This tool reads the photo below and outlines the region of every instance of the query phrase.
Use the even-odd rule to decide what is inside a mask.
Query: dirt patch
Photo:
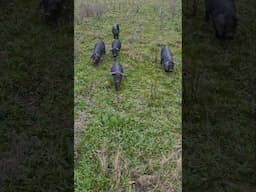
[[[132,182],[131,181],[132,187],[132,191],[135,192],[148,192],[153,190],[157,184],[157,180],[158,180],[156,176],[150,175],[145,175],[139,176],[139,174],[136,169],[132,169],[134,170],[131,170],[131,174]]]
[[[131,170],[130,173],[132,189],[133,192],[146,192],[159,191],[168,192],[177,191],[181,188],[182,180],[181,176],[182,172],[182,156],[181,149],[182,151],[181,143],[179,143],[173,147],[173,149],[169,155],[164,155],[161,159],[159,163],[159,171],[155,173],[152,175],[148,174],[140,175],[139,171],[136,168]],[[151,162],[151,160],[149,160],[149,165]]]

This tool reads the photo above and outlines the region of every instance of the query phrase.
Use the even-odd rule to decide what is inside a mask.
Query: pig
[[[209,21],[209,18],[213,23],[215,29],[216,35],[216,37],[220,40],[224,40],[233,39],[234,35],[235,34],[238,20],[238,16],[234,0],[205,0],[205,17],[206,21]]]
[[[43,14],[48,22],[49,21],[57,22],[58,19],[63,8],[63,0],[41,0],[39,4],[39,8],[41,9]]]
[[[91,61],[94,65],[98,65],[101,59],[101,58],[105,53],[105,43],[102,41],[100,41],[96,43],[94,49],[93,54],[91,56]]]
[[[118,91],[120,86],[120,84],[122,80],[123,76],[125,76],[124,72],[123,74],[123,69],[120,63],[116,62],[115,62],[111,68],[110,76],[111,75],[112,75],[116,91]]]
[[[161,49],[161,63],[166,73],[167,72],[172,72],[175,64],[173,60],[173,55],[169,48],[165,47]]]
[[[115,24],[112,28],[112,32],[114,39],[119,39],[119,30],[120,32],[119,28],[119,24]]]
[[[121,48],[121,43],[119,39],[114,39],[112,42],[112,49],[111,49],[113,57],[116,58],[117,57],[119,52]]]

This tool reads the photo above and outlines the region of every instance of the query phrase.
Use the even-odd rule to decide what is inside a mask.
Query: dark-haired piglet
[[[111,70],[110,74],[112,75],[116,91],[117,90],[119,90],[120,84],[124,75],[122,65],[117,62],[115,62],[111,68]]]
[[[117,57],[119,52],[121,48],[121,43],[119,39],[114,39],[112,42],[112,49],[111,49],[113,57],[116,58]]]
[[[114,40],[115,39],[119,39],[119,33],[120,29],[119,28],[119,24],[115,24],[112,28],[112,32]]]
[[[210,18],[213,23],[215,30],[217,39],[224,40],[233,39],[236,30],[238,18],[236,8],[234,1],[235,0],[205,0],[205,6],[206,10],[205,11],[205,15],[207,22]]]
[[[39,4],[39,8],[42,10],[42,14],[43,14],[47,21],[57,22],[58,19],[63,8],[63,0],[41,0]]]
[[[101,58],[105,53],[105,43],[102,41],[100,41],[96,43],[95,46],[93,53],[91,57],[91,61],[94,65],[98,65],[101,59]]]
[[[173,57],[172,53],[169,48],[165,47],[166,48],[162,48],[161,51],[161,63],[166,73],[167,72],[172,72],[174,68],[175,62],[174,64]]]

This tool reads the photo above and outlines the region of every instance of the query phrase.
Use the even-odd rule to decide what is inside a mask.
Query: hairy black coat
[[[233,39],[234,35],[236,31],[238,18],[237,17],[237,12],[234,0],[205,0],[205,17],[207,22],[210,19],[213,23],[215,29],[216,35],[217,38],[221,40]]]
[[[166,73],[167,72],[172,72],[174,67],[173,55],[172,54],[169,48],[165,47],[161,49],[161,63]]]
[[[118,39],[114,39],[112,42],[112,50],[111,48],[112,54],[114,58],[117,57],[119,52],[121,48],[121,41]]]
[[[94,49],[93,54],[91,56],[91,61],[94,65],[98,65],[101,59],[101,58],[105,53],[105,43],[102,41],[100,41],[96,43]]]
[[[119,39],[119,35],[120,29],[119,28],[119,24],[115,24],[112,28],[112,32],[114,40],[115,39]]]
[[[123,69],[121,65],[122,64],[120,64],[117,62],[115,62],[111,68],[111,72],[110,74],[112,75],[116,91],[117,90],[119,90],[120,84],[124,75],[123,73]]]
[[[42,12],[48,22],[49,21],[57,22],[58,19],[60,15],[63,8],[63,0],[41,0],[39,4],[40,9],[41,7]]]

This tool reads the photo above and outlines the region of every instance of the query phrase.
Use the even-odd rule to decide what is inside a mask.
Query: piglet
[[[114,39],[119,39],[119,33],[120,29],[119,28],[119,24],[115,24],[112,28],[112,32]]]
[[[115,62],[112,67],[111,70],[110,75],[112,75],[116,91],[118,91],[120,86],[120,84],[124,75],[122,65],[117,62]]]
[[[161,49],[161,63],[166,73],[167,72],[171,72],[173,71],[174,65],[175,64],[173,60],[173,56],[171,50],[169,48],[165,47]]]
[[[98,65],[101,59],[101,58],[105,53],[105,45],[103,41],[100,41],[96,43],[94,49],[93,53],[91,57],[91,61],[94,65]]]
[[[114,39],[112,42],[112,49],[111,49],[113,57],[116,58],[117,57],[119,52],[121,48],[121,43],[119,39]]]

